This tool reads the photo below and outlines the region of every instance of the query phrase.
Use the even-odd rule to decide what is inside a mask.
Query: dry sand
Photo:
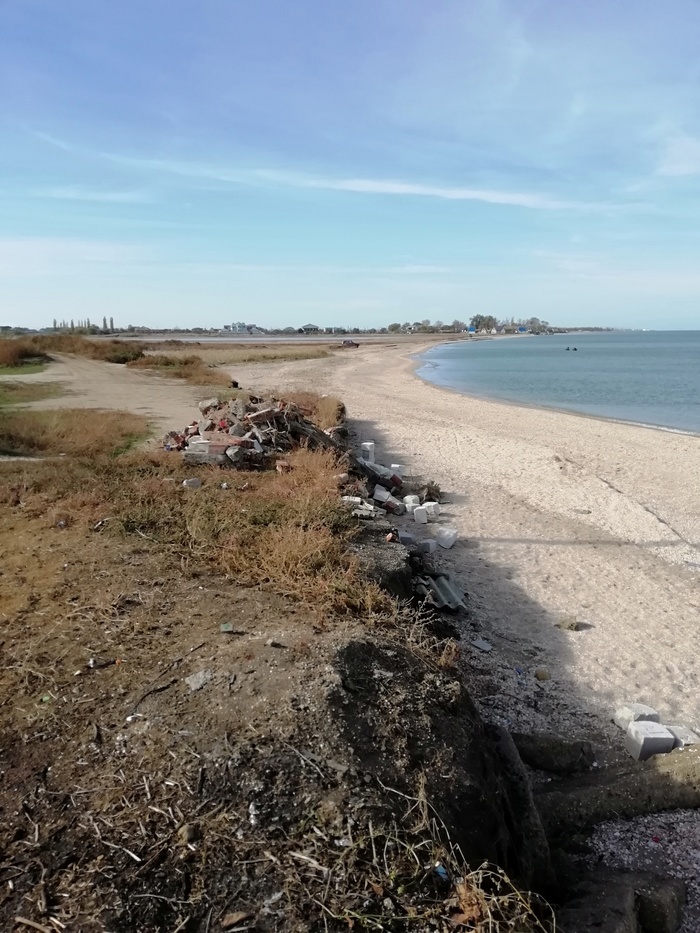
[[[541,714],[543,727],[569,726],[571,716],[612,734],[609,719],[615,704],[633,699],[657,707],[665,720],[700,726],[699,654],[700,554],[700,438],[579,416],[476,399],[431,386],[413,375],[417,348],[383,346],[344,351],[332,359],[237,367],[235,373],[244,386],[309,387],[341,396],[362,439],[376,440],[379,460],[406,464],[408,472],[435,479],[449,496],[443,520],[459,528],[460,542],[443,556],[470,595],[480,633],[495,646],[491,657],[474,659],[484,675],[496,665],[508,679],[504,688],[512,692],[511,703],[494,702],[511,724]],[[581,631],[560,631],[554,623],[570,618],[591,626]],[[544,666],[553,679],[533,689],[533,671]],[[520,702],[524,693],[535,696],[535,707]]]

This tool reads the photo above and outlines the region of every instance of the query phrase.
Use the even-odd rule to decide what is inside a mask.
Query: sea
[[[435,346],[420,356],[417,374],[428,382],[469,395],[567,411],[675,430],[700,434],[700,331],[647,331],[643,332],[599,332],[468,340]]]

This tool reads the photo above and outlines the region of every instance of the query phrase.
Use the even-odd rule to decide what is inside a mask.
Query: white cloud
[[[429,185],[389,179],[374,179],[364,178],[338,179],[284,172],[258,170],[254,173],[258,178],[302,188],[306,188],[352,192],[356,193],[401,196],[411,196],[463,201],[478,201],[493,204],[543,210],[584,209],[594,206],[582,203],[557,200],[544,195],[441,185]]]
[[[688,136],[677,136],[668,140],[662,160],[657,170],[657,174],[669,176],[686,176],[700,174],[700,139]]]

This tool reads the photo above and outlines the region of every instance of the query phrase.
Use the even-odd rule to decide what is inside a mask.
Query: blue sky
[[[352,0],[344,5],[334,0],[119,0],[4,0],[0,6],[0,323],[47,326],[53,318],[113,317],[118,324],[219,326],[238,319],[273,327],[307,323],[370,326],[421,319],[466,319],[474,313],[547,318],[551,323],[684,328],[700,327],[700,8],[695,0],[566,0]]]

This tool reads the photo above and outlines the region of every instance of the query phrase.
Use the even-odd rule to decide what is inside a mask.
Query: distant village
[[[237,322],[214,328],[195,327],[189,328],[153,328],[130,324],[124,327],[116,326],[113,319],[103,318],[101,325],[89,320],[54,320],[52,326],[36,330],[22,327],[0,326],[0,334],[17,335],[32,333],[67,333],[97,336],[105,335],[193,334],[211,337],[242,336],[333,336],[366,335],[459,334],[471,336],[483,336],[529,334],[541,335],[582,331],[609,331],[615,328],[589,327],[556,327],[536,317],[525,319],[502,321],[491,315],[476,314],[467,322],[455,320],[448,324],[438,320],[432,321],[428,319],[414,322],[392,323],[382,328],[364,328],[345,326],[323,326],[311,323],[281,328],[265,328],[256,324]]]

